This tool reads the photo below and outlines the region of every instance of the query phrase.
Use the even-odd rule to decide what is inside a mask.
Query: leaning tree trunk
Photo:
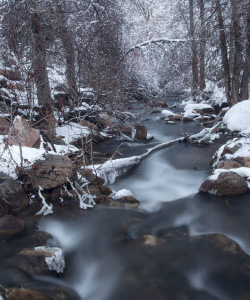
[[[235,0],[231,0],[232,12],[233,37],[234,47],[234,57],[233,61],[232,80],[232,89],[231,100],[232,106],[240,101],[240,94],[239,96],[240,88],[240,76],[242,64],[242,45],[240,39],[241,39],[241,35],[240,16],[238,10],[238,5]]]
[[[227,100],[230,105],[232,105],[231,100],[231,85],[230,66],[228,56],[227,42],[226,39],[225,29],[220,0],[216,0],[216,8],[218,20],[218,25],[220,40],[220,47],[222,63],[224,80],[225,90]]]
[[[194,5],[193,0],[189,0],[189,10],[190,30],[191,43],[192,59],[192,92],[194,100],[195,100],[196,97],[195,96],[197,91],[198,85],[198,64],[197,45],[195,39],[195,35],[194,16]]]
[[[250,16],[249,14],[247,21],[247,43],[246,47],[245,60],[242,78],[241,83],[240,99],[242,100],[246,100],[249,99],[249,88],[250,70]]]
[[[38,103],[41,107],[41,112],[38,123],[39,129],[43,131],[45,134],[51,138],[55,136],[55,119],[53,115],[52,102],[51,93],[47,69],[46,54],[46,42],[44,33],[41,26],[41,20],[39,14],[35,12],[36,13],[31,13],[31,22],[33,37],[32,49],[33,51],[33,59],[32,63],[33,71],[34,76],[37,90]]]
[[[200,16],[201,28],[200,47],[200,88],[201,92],[204,91],[206,85],[205,82],[205,56],[206,42],[206,38],[205,17],[204,0],[199,0]]]

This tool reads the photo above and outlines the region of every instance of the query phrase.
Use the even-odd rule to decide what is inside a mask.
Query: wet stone
[[[24,221],[21,219],[19,219],[11,215],[7,215],[0,218],[0,239],[10,238],[11,237],[22,234],[25,230],[26,226]]]

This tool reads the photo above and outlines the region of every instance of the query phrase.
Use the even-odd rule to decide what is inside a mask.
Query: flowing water
[[[141,203],[139,211],[98,207],[78,216],[59,218],[52,216],[45,217],[40,225],[40,229],[50,232],[55,238],[52,244],[60,245],[64,250],[66,262],[65,274],[60,279],[38,278],[29,287],[45,289],[48,284],[65,286],[74,289],[79,295],[79,299],[94,300],[196,300],[250,300],[250,271],[248,257],[250,253],[250,238],[249,234],[250,222],[250,206],[249,195],[235,198],[217,198],[211,195],[197,194],[200,185],[211,172],[209,165],[212,155],[221,144],[217,142],[206,148],[195,147],[189,144],[179,143],[156,152],[117,179],[110,187],[117,191],[123,188],[129,189]],[[122,147],[124,156],[141,154],[156,144],[181,136],[180,125],[166,125],[163,120],[154,118],[148,121],[148,130],[154,136],[153,140],[143,143],[133,143]],[[222,233],[236,242],[244,252],[239,255],[228,246],[226,251],[216,244],[216,240],[206,234]],[[185,131],[200,131],[194,123],[185,124]],[[103,145],[103,151],[109,152],[114,150],[117,143]],[[152,239],[153,235],[158,239]]]

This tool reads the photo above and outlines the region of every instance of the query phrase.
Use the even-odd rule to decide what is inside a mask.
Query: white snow
[[[174,113],[169,110],[162,110],[161,113],[162,116],[168,118],[169,116],[176,115]]]
[[[223,119],[223,121],[229,130],[233,131],[237,131],[241,133],[243,135],[250,135],[250,100],[246,100],[236,104],[231,108],[228,110]]]
[[[33,148],[27,147],[20,147],[15,145],[6,147],[4,140],[7,136],[0,136],[0,165],[1,171],[10,176],[16,179],[16,170],[21,167],[21,162],[23,158],[23,168],[29,168],[36,160],[40,159],[40,160],[44,159],[45,154],[59,155],[64,155],[68,153],[72,153],[78,151],[78,149],[71,145],[54,145],[56,149],[56,153],[52,150],[46,151],[43,146],[43,142],[42,140],[40,149]]]
[[[65,261],[62,249],[57,247],[48,247],[43,246],[39,247],[35,247],[34,249],[37,251],[42,251],[47,252],[52,254],[52,256],[46,257],[45,260],[48,266],[49,270],[54,271],[55,271],[58,273],[63,273],[64,271],[65,265]]]
[[[124,197],[129,196],[135,197],[134,196],[131,191],[126,189],[121,189],[123,190],[120,190],[114,194],[114,199],[117,200]]]
[[[68,144],[76,140],[81,137],[85,137],[89,135],[91,132],[88,127],[84,127],[79,124],[71,122],[69,124],[59,127],[56,128],[56,132],[58,136],[62,136],[66,144]]]
[[[195,110],[201,110],[207,108],[211,108],[213,107],[207,104],[201,104],[203,103],[198,104],[194,103],[190,103],[188,104],[184,107],[185,114],[184,112],[184,117],[192,117],[190,118],[197,116],[199,116],[199,113],[195,112]]]

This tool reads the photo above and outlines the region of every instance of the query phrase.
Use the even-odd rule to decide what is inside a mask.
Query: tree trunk
[[[250,69],[250,16],[249,14],[247,21],[247,42],[246,49],[244,66],[242,78],[241,83],[240,99],[242,100],[246,100],[249,99],[249,87]]]
[[[35,81],[37,90],[38,104],[42,106],[38,124],[40,130],[44,131],[44,133],[52,139],[55,135],[55,119],[53,115],[52,102],[51,93],[47,69],[46,54],[46,42],[45,35],[41,26],[41,20],[39,14],[36,12],[31,12],[31,28],[33,35],[33,41],[32,45],[33,55],[33,60],[32,64]]]
[[[206,40],[205,35],[206,37],[205,19],[204,0],[199,0],[200,16],[201,27],[200,46],[200,87],[201,93],[205,88],[206,84],[205,83],[205,54],[206,44]]]
[[[58,25],[60,36],[64,50],[65,50],[66,62],[66,78],[70,96],[74,99],[77,99],[78,94],[77,89],[76,77],[75,64],[75,50],[73,44],[73,40],[67,27],[66,22],[67,22],[64,15],[63,10],[61,6],[58,2],[58,0],[55,1],[56,6],[57,18]]]
[[[197,91],[198,85],[198,63],[197,46],[195,38],[195,34],[194,17],[194,5],[193,0],[189,0],[189,9],[190,29],[191,44],[192,58],[192,92],[194,100],[195,100],[195,96]]]
[[[236,2],[236,0],[231,0],[232,12],[233,37],[234,47],[233,67],[232,74],[232,89],[231,100],[232,106],[240,101],[239,93],[240,91],[240,73],[242,65],[242,46],[241,41],[240,42],[241,37],[240,16],[238,10],[238,6]]]
[[[230,66],[228,56],[228,52],[226,38],[224,22],[222,14],[222,12],[220,0],[216,0],[216,8],[218,20],[218,24],[220,39],[220,47],[222,62],[225,89],[226,97],[229,104],[232,105],[231,100],[231,85]]]

